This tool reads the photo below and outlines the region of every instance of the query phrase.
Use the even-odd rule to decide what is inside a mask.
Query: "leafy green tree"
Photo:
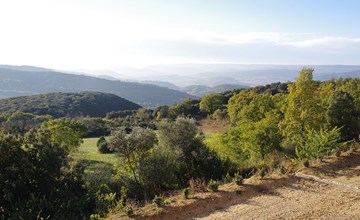
[[[359,112],[356,108],[355,103],[353,97],[349,93],[342,91],[337,91],[333,93],[330,99],[330,103],[326,113],[327,121],[330,128],[336,127],[341,128],[341,137],[342,141],[350,140],[354,138],[358,138],[360,130],[360,116]]]
[[[107,142],[104,136],[102,136],[98,139],[97,143],[97,147],[99,152],[104,154],[108,153],[112,153],[113,152],[109,147]]]
[[[9,135],[0,135],[0,154],[2,155],[0,159],[0,219],[46,219],[55,216],[60,219],[84,219],[88,215],[89,199],[86,194],[82,177],[83,169],[74,167],[69,169],[67,160],[68,152],[61,146],[44,142],[39,133],[31,133],[34,135],[32,139],[26,138],[18,139]]]
[[[159,144],[163,152],[167,152],[167,154],[174,162],[179,167],[184,167],[185,181],[195,177],[200,177],[207,178],[212,176],[210,175],[217,175],[221,167],[215,155],[212,154],[203,143],[203,138],[197,134],[196,124],[194,119],[178,117],[175,122],[163,121],[159,124]],[[178,172],[182,173],[181,168]]]
[[[157,141],[156,135],[153,131],[149,129],[145,129],[137,127],[132,130],[133,131],[129,134],[123,129],[117,131],[113,133],[113,137],[109,140],[110,149],[114,150],[120,157],[124,159],[125,163],[125,171],[130,172],[132,176],[137,183],[140,183],[139,175],[137,171],[139,170],[140,162],[147,159],[150,155],[150,151],[153,147]]]
[[[220,111],[223,107],[224,101],[223,102],[224,98],[221,94],[216,93],[212,93],[202,97],[200,104],[200,110],[201,110],[208,113],[209,114],[213,114],[216,110],[220,109]]]
[[[341,79],[337,81],[337,85],[338,89],[344,91],[348,93],[353,97],[357,110],[359,110],[360,112],[360,79],[358,78],[350,78],[343,80]]]
[[[170,106],[169,111],[169,115],[170,117],[175,118],[182,115],[183,116],[191,116],[198,115],[199,113],[199,101],[197,100],[193,100],[189,98],[187,98],[183,100],[183,101],[172,106]]]
[[[59,118],[61,119],[56,119],[48,121],[42,124],[39,129],[39,134],[43,135],[43,139],[48,141],[49,143],[61,146],[68,151],[74,150],[79,147],[82,142],[81,138],[86,132],[86,127],[82,123],[65,118]]]
[[[268,155],[280,149],[280,144],[282,140],[282,136],[280,130],[279,132],[278,124],[280,120],[280,116],[274,111],[266,113],[264,117],[260,120],[255,122],[251,121],[244,122],[238,126],[241,132],[240,135],[240,139],[244,150],[249,152],[250,157],[250,161],[262,160]]]
[[[287,103],[287,107],[285,111],[285,117],[281,124],[280,124],[282,132],[289,142],[290,143],[297,145],[301,144],[304,133],[305,127],[314,128],[318,129],[325,124],[325,115],[321,108],[319,108],[319,102],[317,94],[316,96],[316,91],[318,87],[318,83],[313,80],[313,68],[304,68],[300,71],[300,75],[294,84],[289,84],[289,93]]]
[[[233,96],[229,99],[227,107],[228,107],[228,112],[230,119],[230,120],[234,125],[238,120],[239,122],[239,118],[238,115],[241,110],[244,106],[246,106],[258,95],[254,89],[249,89],[251,90],[244,90],[237,94]]]

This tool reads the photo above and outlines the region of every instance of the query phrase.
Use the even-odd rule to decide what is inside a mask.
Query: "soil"
[[[305,168],[298,170],[296,174],[281,175],[275,173],[263,179],[256,177],[245,180],[245,185],[239,186],[233,183],[223,185],[219,187],[219,192],[214,192],[198,193],[192,194],[190,199],[181,199],[181,196],[171,198],[176,202],[167,205],[153,214],[147,214],[143,216],[137,215],[131,219],[195,219],[199,220],[226,219],[337,219],[360,219],[360,178],[360,152],[354,152],[351,156],[331,157],[321,162],[313,163],[310,168]]]
[[[316,181],[309,178],[299,178],[297,177],[289,178],[289,182],[282,187],[276,188],[265,193],[257,195],[235,205],[228,206],[210,213],[204,213],[192,219],[201,219],[205,220],[216,219],[350,219],[360,219],[360,191],[358,190],[360,186],[360,153],[356,152],[349,157],[330,158],[324,161],[319,165],[315,164],[314,167],[303,169],[300,173],[317,177],[316,180],[320,179],[320,181]]]
[[[197,122],[197,125],[199,132],[203,132],[205,134],[219,133],[227,131],[230,126],[230,123],[226,121],[221,121],[206,119],[204,119]]]

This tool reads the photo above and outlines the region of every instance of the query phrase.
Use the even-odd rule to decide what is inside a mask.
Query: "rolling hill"
[[[67,74],[48,70],[38,71],[31,71],[17,70],[9,68],[0,68],[0,98],[4,98],[48,93],[55,92],[71,92],[94,91],[110,93],[117,95],[145,107],[156,107],[162,105],[170,105],[180,101],[187,97],[191,97],[192,96],[182,92],[154,85],[120,81],[116,81],[81,75]]]
[[[108,113],[112,111],[131,110],[135,110],[142,107],[125,99],[109,93],[91,92],[82,92],[80,93],[52,93],[29,96],[25,96],[5,99],[0,99],[0,112],[2,113],[6,112],[11,113],[18,111],[32,113],[38,115],[44,115],[48,114],[54,117],[58,117],[71,116],[69,117],[81,116],[104,117]]]

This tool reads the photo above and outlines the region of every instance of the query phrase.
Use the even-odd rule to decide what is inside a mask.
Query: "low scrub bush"
[[[212,179],[208,182],[207,186],[210,190],[214,192],[218,191],[218,188],[220,184],[219,183],[217,180],[212,180]]]
[[[235,173],[233,180],[233,182],[237,184],[238,185],[242,185],[244,181],[244,179],[241,174],[237,173]]]
[[[153,203],[158,207],[160,207],[164,205],[164,201],[162,197],[160,196],[154,196],[156,197],[152,200],[152,204]]]

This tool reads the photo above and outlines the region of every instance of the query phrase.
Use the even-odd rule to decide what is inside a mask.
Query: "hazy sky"
[[[95,69],[156,64],[181,63],[256,63],[279,64],[360,64],[360,1],[353,0],[216,0],[58,0],[0,0],[0,64],[34,65],[52,68],[65,69],[91,68]]]

